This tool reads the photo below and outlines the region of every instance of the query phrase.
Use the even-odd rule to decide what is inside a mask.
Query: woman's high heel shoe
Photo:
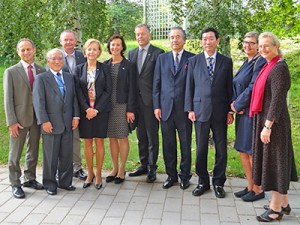
[[[282,209],[282,213],[286,215],[289,215],[291,211],[291,208],[289,204],[285,207],[281,207]],[[266,210],[270,209],[269,208],[269,205],[265,205],[262,207]]]
[[[98,190],[102,188],[102,183],[100,184],[94,184],[95,188]]]
[[[87,187],[91,186],[92,182],[93,183],[95,176],[96,175],[94,175],[91,182],[84,182],[83,184],[83,188],[87,188]]]
[[[256,217],[258,221],[263,222],[270,222],[274,220],[281,220],[283,216],[282,210],[281,212],[279,212],[273,211],[273,210],[269,208],[269,209],[259,216]],[[268,215],[272,215],[273,214],[279,215],[275,218],[273,218]]]
[[[116,175],[112,176],[114,175],[107,176],[105,180],[106,180],[107,183],[109,183],[115,180],[115,179],[117,175],[116,173]]]

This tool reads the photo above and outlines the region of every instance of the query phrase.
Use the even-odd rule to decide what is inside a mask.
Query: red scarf
[[[269,74],[272,69],[280,59],[280,55],[276,55],[268,64],[267,62],[261,70],[256,80],[255,81],[253,88],[252,95],[251,99],[249,116],[252,117],[255,115],[253,114],[257,114],[262,111],[264,95],[265,85]]]

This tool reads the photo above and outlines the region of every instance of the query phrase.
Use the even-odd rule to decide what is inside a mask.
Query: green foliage
[[[107,6],[108,24],[109,34],[110,36],[114,34],[119,34],[123,36],[125,40],[134,40],[135,38],[134,30],[133,28],[138,24],[142,22],[143,18],[143,8],[142,6],[132,2],[126,1],[114,1]]]

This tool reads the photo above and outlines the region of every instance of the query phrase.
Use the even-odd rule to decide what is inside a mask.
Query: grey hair
[[[136,24],[135,29],[145,27],[148,33],[150,33],[150,29],[148,25],[143,23],[137,25]]]
[[[46,59],[49,60],[54,53],[59,52],[62,56],[63,60],[64,58],[64,54],[62,50],[58,48],[56,48],[49,50],[46,54]]]
[[[279,40],[277,36],[271,32],[264,32],[259,35],[259,40],[261,39],[268,38],[272,41],[271,42],[273,45],[278,47],[278,52],[281,56],[282,55],[282,51],[280,49],[280,44]]]
[[[77,38],[76,33],[74,31],[70,30],[65,30],[61,33],[60,38],[62,38],[62,35],[66,33],[72,33],[74,36],[76,40]]]
[[[170,38],[170,34],[172,30],[180,30],[182,34],[182,37],[185,41],[186,39],[186,34],[182,27],[180,26],[174,26],[176,27],[172,27],[170,30],[169,35]]]

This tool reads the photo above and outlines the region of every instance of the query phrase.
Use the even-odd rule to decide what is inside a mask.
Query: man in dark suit
[[[151,183],[156,180],[156,171],[157,167],[156,163],[158,158],[159,147],[158,132],[159,125],[153,113],[153,100],[152,96],[153,76],[156,60],[159,54],[163,53],[164,51],[150,44],[150,30],[146,24],[138,24],[135,28],[136,39],[139,45],[139,47],[129,52],[129,61],[136,62],[138,71],[137,76],[138,107],[138,115],[137,136],[138,140],[139,154],[141,165],[137,170],[129,174],[129,176],[138,176],[143,174],[147,174],[146,182]]]
[[[34,43],[30,39],[24,38],[19,41],[17,45],[17,52],[21,59],[19,63],[5,70],[3,79],[4,93],[4,105],[6,118],[6,122],[10,132],[9,159],[8,158],[9,174],[9,180],[11,184],[13,196],[16,198],[24,198],[25,194],[22,188],[20,179],[21,175],[20,160],[23,148],[27,139],[26,155],[25,160],[24,177],[25,181],[23,184],[24,187],[31,187],[35,189],[43,189],[43,185],[36,181],[36,167],[38,159],[40,132],[40,128],[37,124],[36,118],[32,104],[32,85],[37,74],[45,71],[45,69],[33,62],[36,49]]]
[[[60,38],[60,43],[63,49],[63,51],[65,59],[65,63],[62,69],[64,71],[73,74],[75,74],[75,69],[77,65],[81,64],[86,62],[86,58],[83,56],[82,52],[75,50],[75,48],[77,41],[76,35],[73,31],[69,30],[65,30],[61,33]],[[78,178],[82,180],[84,180],[87,178],[87,174],[83,171],[82,167],[81,148],[79,133],[79,132],[78,128],[73,131],[73,176]]]
[[[61,71],[64,64],[64,57],[63,52],[59,49],[56,48],[51,50],[47,54],[47,63],[49,67],[49,71],[43,73],[38,76],[34,84],[33,95],[33,103],[38,122],[41,126],[41,130],[43,143],[43,184],[48,194],[53,195],[57,194],[57,187],[70,191],[76,190],[74,186],[72,186],[73,170],[73,161],[72,157],[73,153],[73,137],[72,130],[77,128],[79,121],[79,109],[76,95],[74,75]]]
[[[187,112],[184,111],[184,100],[188,62],[188,58],[192,57],[194,54],[184,50],[183,48],[186,41],[186,35],[184,30],[180,27],[172,27],[169,34],[170,44],[173,51],[159,55],[156,63],[153,84],[153,98],[154,114],[158,121],[161,121],[161,125],[163,146],[163,153],[166,172],[168,176],[167,180],[164,182],[163,187],[165,189],[172,187],[178,180],[177,165],[177,145],[176,130],[177,130],[180,142],[181,157],[179,178],[180,176],[180,188],[184,189],[188,188],[190,184],[189,181],[191,177],[191,143],[192,123],[188,118]]]
[[[199,178],[198,186],[191,192],[195,196],[200,196],[206,191],[210,189],[210,184],[209,175],[207,169],[207,165],[208,143],[210,130],[212,130],[216,153],[212,181],[216,197],[221,198],[225,198],[225,192],[223,187],[226,180],[227,148],[227,125],[233,123],[233,116],[230,111],[230,103],[232,96],[232,60],[224,56],[216,51],[218,45],[220,40],[218,32],[213,28],[208,28],[201,31],[200,39],[204,52],[197,55],[189,59],[189,65],[186,85],[185,106],[185,111],[189,112],[188,118],[195,123],[197,148],[196,157],[196,172]]]

